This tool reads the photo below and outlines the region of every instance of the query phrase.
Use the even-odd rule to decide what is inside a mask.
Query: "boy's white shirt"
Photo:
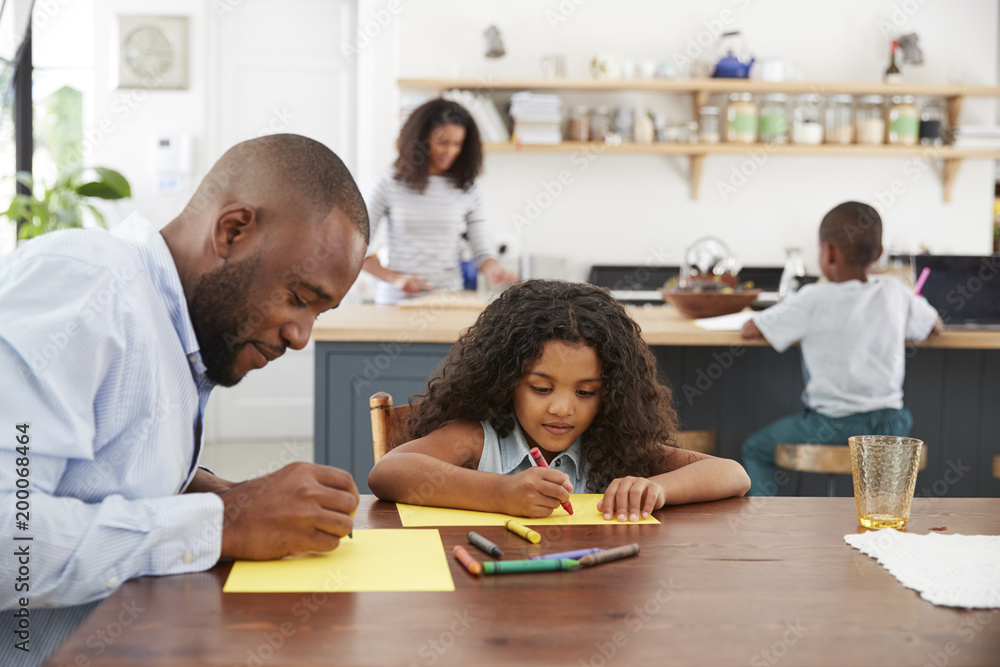
[[[753,320],[768,342],[781,353],[797,341],[801,345],[806,386],[802,399],[806,406],[830,417],[837,417],[883,409],[903,408],[903,382],[905,371],[905,341],[922,341],[930,334],[938,317],[935,309],[897,280],[852,280],[841,283],[826,282],[808,285],[771,308],[755,315]]]

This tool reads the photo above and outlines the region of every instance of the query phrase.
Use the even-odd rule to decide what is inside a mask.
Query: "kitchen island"
[[[366,477],[373,463],[367,399],[376,391],[387,391],[398,404],[423,391],[428,377],[464,329],[474,322],[480,310],[474,302],[439,300],[409,307],[343,306],[318,318],[311,337],[316,341],[315,384],[315,461],[344,468],[354,475],[360,490],[367,493]],[[736,332],[705,331],[679,315],[674,309],[659,305],[630,308],[655,354],[666,383],[671,386],[683,430],[716,430],[718,456],[740,459],[740,447],[746,436],[776,419],[802,409],[800,396],[804,386],[800,355],[795,349],[779,355],[762,340],[746,341]],[[1000,453],[1000,331],[946,331],[922,344],[908,347],[905,402],[915,418],[911,435],[924,440],[928,448],[928,465],[918,478],[916,495],[943,497],[1000,497],[1000,480],[991,477],[992,456]],[[826,479],[818,475],[803,475],[801,486],[803,495],[825,495]],[[837,478],[837,495],[852,495],[850,476]]]

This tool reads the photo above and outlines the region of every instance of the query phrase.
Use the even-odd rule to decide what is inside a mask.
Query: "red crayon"
[[[533,447],[528,451],[537,466],[543,468],[549,468],[549,466],[543,457],[540,451],[537,447]],[[569,500],[561,504],[564,509],[571,515],[575,512]]]

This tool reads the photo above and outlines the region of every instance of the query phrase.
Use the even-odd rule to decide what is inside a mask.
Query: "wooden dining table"
[[[201,573],[130,580],[104,601],[50,659],[48,665],[115,666],[416,665],[566,665],[576,667],[616,665],[804,665],[997,666],[1000,662],[1000,612],[936,606],[903,586],[876,561],[844,543],[845,535],[859,533],[853,498],[743,498],[665,508],[654,513],[661,525],[539,526],[543,541],[535,546],[497,525],[474,528],[501,547],[505,561],[538,553],[639,543],[639,556],[572,571],[473,577],[451,555],[453,545],[467,544],[468,527],[440,527],[440,535],[455,585],[454,592],[304,593],[223,593],[231,562]],[[916,498],[906,531],[920,533],[1000,535],[1000,499]],[[355,528],[400,528],[395,505],[362,495]]]

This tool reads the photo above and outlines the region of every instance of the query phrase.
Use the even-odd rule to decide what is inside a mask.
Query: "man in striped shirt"
[[[315,317],[339,303],[360,272],[369,236],[367,209],[349,172],[337,156],[318,142],[296,135],[272,135],[237,144],[215,164],[183,211],[162,229],[134,213],[110,234],[99,229],[54,232],[27,243],[0,262],[0,524],[19,538],[0,554],[4,584],[0,589],[0,664],[39,664],[96,605],[128,578],[206,570],[225,558],[266,559],[335,548],[352,527],[358,497],[350,473],[326,466],[298,462],[267,476],[239,484],[229,483],[198,467],[204,409],[214,385],[234,386],[246,373],[307,344]]]

